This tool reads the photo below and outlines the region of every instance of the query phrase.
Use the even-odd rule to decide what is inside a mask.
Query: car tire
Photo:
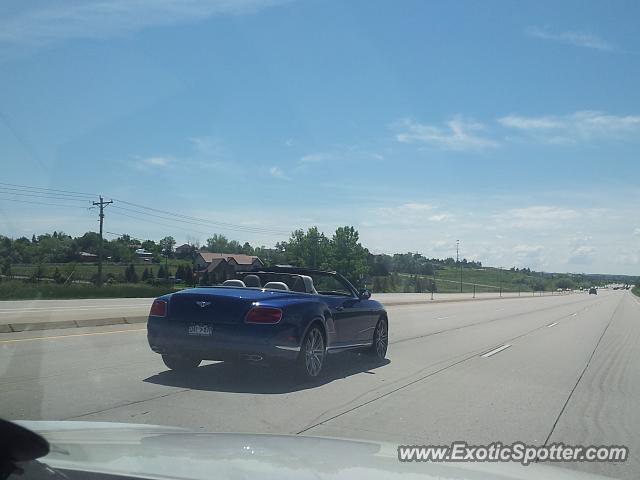
[[[318,326],[313,326],[307,333],[302,341],[300,353],[297,362],[297,372],[300,378],[304,380],[310,380],[317,379],[323,373],[323,369],[326,358],[326,347],[323,333]]]
[[[386,318],[382,317],[379,320],[375,328],[373,336],[373,342],[368,352],[376,359],[381,361],[385,359],[388,347],[388,322]]]
[[[192,370],[198,367],[201,363],[201,359],[189,356],[179,355],[173,355],[163,354],[162,359],[166,366],[170,369],[176,371],[185,371]]]

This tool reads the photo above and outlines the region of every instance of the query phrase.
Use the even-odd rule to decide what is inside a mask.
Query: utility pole
[[[103,249],[103,231],[104,209],[107,205],[113,203],[113,200],[108,201],[104,201],[102,196],[99,196],[100,202],[93,202],[93,206],[99,206],[99,238],[98,261],[98,277],[97,282],[98,286],[102,286],[102,271]]]
[[[460,292],[461,294],[463,290],[462,275],[462,265],[459,260],[459,245],[460,241],[456,239],[456,261],[459,266],[460,272]]]

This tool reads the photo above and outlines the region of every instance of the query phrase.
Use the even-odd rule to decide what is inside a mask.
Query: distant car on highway
[[[340,273],[290,267],[286,266],[238,273],[236,279],[227,280],[220,286],[187,289],[160,297],[153,302],[148,319],[148,342],[153,351],[161,354],[164,363],[173,370],[186,370],[196,368],[202,360],[290,362],[302,377],[313,378],[321,375],[327,354],[352,349],[363,349],[379,360],[385,359],[388,343],[388,317],[383,305],[371,299],[368,290],[359,291]]]
[[[594,287],[592,287],[589,289],[589,293],[590,295],[593,294],[597,295],[597,293],[598,293],[596,288]]]

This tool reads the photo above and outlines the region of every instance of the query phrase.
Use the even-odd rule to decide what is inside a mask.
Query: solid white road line
[[[558,324],[558,322],[554,322],[548,325],[546,326],[549,328],[554,326]]]
[[[512,344],[505,344],[481,355],[482,358],[487,358],[492,356],[512,346],[510,345]]]

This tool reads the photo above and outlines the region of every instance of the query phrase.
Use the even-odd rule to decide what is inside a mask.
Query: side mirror
[[[362,300],[366,300],[370,298],[371,296],[371,294],[369,290],[365,289],[364,290],[360,292],[359,297]]]

